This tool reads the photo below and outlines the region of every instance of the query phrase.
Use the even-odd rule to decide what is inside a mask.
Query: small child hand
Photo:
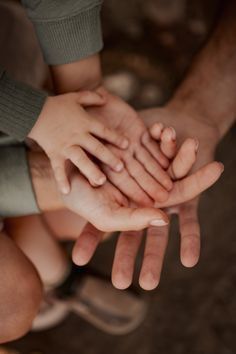
[[[57,183],[62,193],[67,194],[70,190],[70,186],[66,172],[66,160],[70,160],[74,165],[78,167],[81,173],[87,178],[91,185],[96,186],[104,184],[106,180],[106,176],[91,159],[88,154],[93,156],[110,167],[115,171],[120,172],[123,168],[123,162],[102,143],[97,137],[111,143],[122,149],[126,149],[129,144],[128,140],[120,134],[114,130],[109,128],[86,112],[82,106],[89,106],[93,105],[100,106],[104,104],[106,100],[96,92],[84,91],[76,93],[70,93],[52,97],[48,97],[36,123],[28,136],[39,144],[47,154],[50,159]]]

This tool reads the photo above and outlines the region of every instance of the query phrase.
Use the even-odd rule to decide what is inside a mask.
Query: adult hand
[[[192,199],[205,189],[211,186],[219,177],[223,169],[220,164],[214,162],[209,164],[190,176],[175,182],[174,187],[167,202],[158,205],[164,207],[174,207],[180,213],[181,245],[181,259],[184,265],[191,266],[197,262],[199,256],[200,240],[200,234],[199,225],[197,219],[197,199]],[[205,164],[212,159],[214,149],[218,140],[218,134],[216,129],[194,118],[191,125],[188,114],[185,122],[184,115],[174,115],[173,110],[168,108],[164,109],[158,109],[148,110],[142,113],[145,119],[145,123],[151,126],[157,121],[162,121],[168,125],[174,126],[181,138],[191,135],[192,131],[199,132],[197,136],[200,142],[199,155],[196,164],[195,169]],[[155,288],[159,282],[165,251],[168,240],[168,227],[160,228],[149,228],[148,233],[144,258],[140,275],[140,285],[145,289],[149,290]],[[132,281],[135,259],[142,237],[142,232],[134,232],[122,233],[117,244],[112,276],[113,283],[116,287],[124,289],[130,285]],[[87,263],[91,258],[97,246],[102,238],[103,233],[99,232],[92,226],[88,224],[83,231],[76,244],[73,253],[73,260],[78,264],[82,265]],[[182,171],[182,177],[178,171],[178,176],[181,178],[189,172],[186,166]],[[194,149],[194,145],[186,146],[186,149]],[[189,167],[191,167],[194,161],[189,161]],[[175,171],[179,167],[175,165]],[[189,155],[193,155],[189,150]],[[204,146],[206,153],[204,155]],[[185,127],[186,133],[183,132]],[[208,145],[210,140],[211,146]]]
[[[109,232],[119,230],[127,231],[130,230],[139,230],[147,227],[151,225],[156,226],[168,225],[168,218],[164,212],[156,208],[152,207],[140,208],[129,206],[128,200],[111,184],[107,182],[102,186],[96,188],[92,187],[86,179],[81,175],[75,172],[71,178],[71,192],[67,195],[63,195],[64,206],[87,220],[97,228],[102,231]]]
[[[213,159],[214,151],[219,139],[219,134],[215,126],[203,121],[198,117],[193,114],[185,114],[183,108],[181,111],[168,105],[167,107],[159,109],[150,109],[141,113],[147,125],[152,126],[151,131],[152,136],[158,139],[159,129],[155,126],[155,122],[162,122],[166,125],[173,126],[177,132],[178,140],[180,137],[180,143],[186,138],[190,136],[198,137],[199,145],[197,159],[191,171],[203,172],[205,168],[205,178],[211,180],[210,174],[214,172],[212,168],[215,165],[209,164]],[[179,218],[181,244],[180,249],[180,256],[182,264],[187,267],[191,267],[195,265],[199,259],[200,249],[200,228],[197,213],[199,198],[197,197],[184,202],[182,198],[187,188],[193,188],[193,179],[190,184],[190,179],[197,174],[193,174],[181,181],[175,183],[169,199],[163,206],[172,207],[169,212],[178,214]],[[141,287],[147,290],[154,289],[159,283],[165,252],[168,241],[169,227],[163,227],[158,229],[148,228],[144,256],[139,280]],[[120,288],[125,288],[130,285],[133,276],[134,262],[141,238],[141,233],[121,233],[117,246],[113,269],[113,283]],[[183,174],[178,174],[178,178],[183,178],[188,172],[186,168]],[[175,191],[179,191],[180,186],[180,199],[174,197]],[[128,270],[124,271],[123,264],[127,264],[129,260]],[[186,180],[186,189],[181,187],[183,180]]]

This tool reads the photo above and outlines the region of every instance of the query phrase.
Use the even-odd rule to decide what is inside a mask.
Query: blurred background
[[[33,333],[16,342],[9,344],[8,349],[13,354],[112,354],[236,354],[236,222],[235,218],[236,208],[236,185],[235,181],[236,169],[236,142],[233,136],[234,127],[227,135],[218,148],[217,159],[225,163],[225,173],[217,184],[202,196],[200,208],[200,215],[202,230],[202,252],[200,262],[194,269],[184,268],[179,261],[179,240],[177,218],[173,223],[161,281],[157,290],[143,294],[149,304],[148,314],[142,325],[132,333],[125,336],[116,337],[104,334],[74,315],[70,315],[64,323],[54,329],[39,333]],[[103,10],[103,23],[105,46],[102,56],[102,60],[106,86],[132,104],[138,109],[162,105],[167,101],[182,78],[194,54],[206,40],[220,12],[220,1],[216,0],[128,0],[105,0]],[[116,237],[100,246],[91,265],[105,275],[110,276]],[[16,32],[19,27],[27,33],[31,26],[27,19],[19,20],[18,15],[23,13],[17,2],[12,0]],[[6,38],[0,19],[0,40]],[[4,15],[6,24],[10,24],[9,19]],[[0,354],[4,354],[5,350],[1,348]],[[140,267],[137,261],[137,274]],[[24,26],[18,24],[23,20]],[[136,284],[137,291],[142,292]],[[1,57],[5,55],[1,49]]]

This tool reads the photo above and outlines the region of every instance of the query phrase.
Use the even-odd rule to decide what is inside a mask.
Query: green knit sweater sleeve
[[[27,85],[14,80],[0,67],[0,131],[20,141],[23,141],[31,130],[35,123],[41,111],[47,96],[45,92],[31,87]]]
[[[36,202],[27,161],[26,151],[24,146],[1,146],[1,138],[0,140],[0,216],[4,217],[21,216],[39,213],[39,209]]]
[[[100,13],[102,0],[69,0],[65,1],[59,0],[21,0],[26,9],[27,13],[33,24],[41,46],[45,60],[49,65],[57,65],[64,64],[82,59],[99,52],[102,48],[103,43],[102,39],[100,17]]]

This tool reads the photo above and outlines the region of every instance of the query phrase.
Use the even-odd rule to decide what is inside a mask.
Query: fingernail
[[[67,194],[69,193],[70,189],[67,187],[62,187],[62,193],[66,195]]]
[[[125,149],[129,146],[129,142],[128,139],[123,139],[122,143],[121,144],[121,148]]]
[[[104,176],[102,177],[101,177],[95,182],[99,185],[103,185],[106,181],[106,177]]]
[[[197,152],[199,147],[199,143],[198,139],[195,139],[195,151]]]
[[[162,219],[156,219],[150,222],[151,227],[152,226],[164,226],[168,224],[168,222]]]
[[[225,168],[223,164],[224,163],[218,162],[221,168],[221,172],[222,174]]]
[[[174,128],[172,127],[170,127],[172,140],[176,140],[176,132]]]
[[[124,164],[122,162],[118,163],[115,167],[115,171],[119,172],[122,171],[123,167],[124,169]]]

